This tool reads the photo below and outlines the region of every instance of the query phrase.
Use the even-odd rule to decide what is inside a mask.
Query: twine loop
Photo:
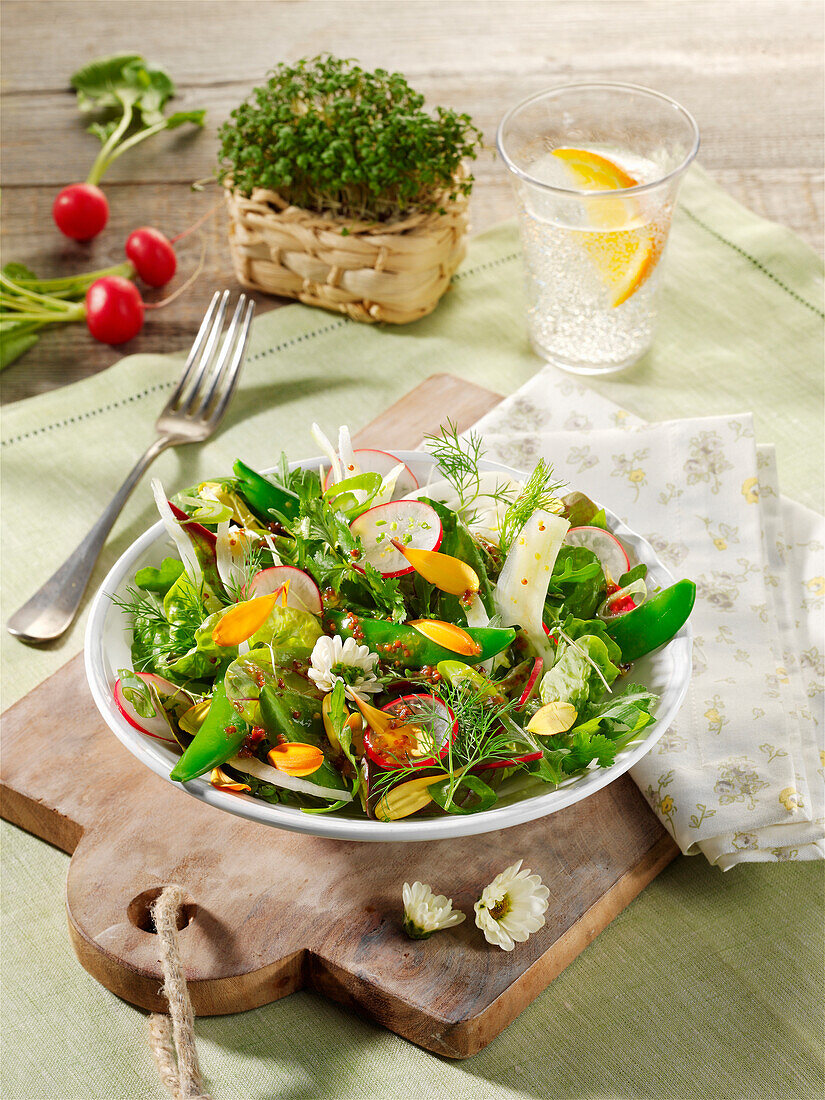
[[[154,1013],[149,1017],[149,1039],[156,1065],[163,1084],[175,1100],[211,1100],[203,1087],[194,1034],[194,1014],[179,953],[177,918],[185,898],[185,892],[179,884],[165,886],[150,909],[160,945],[160,962],[164,980],[163,991],[169,1006],[169,1015]]]

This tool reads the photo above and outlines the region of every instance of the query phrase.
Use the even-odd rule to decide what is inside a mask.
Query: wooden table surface
[[[429,101],[468,111],[483,130],[487,147],[475,167],[472,225],[477,232],[514,213],[508,180],[492,149],[496,125],[507,106],[546,86],[580,80],[610,79],[645,84],[675,97],[696,116],[702,133],[701,161],[714,178],[752,209],[793,229],[816,248],[822,249],[823,7],[819,0],[355,0],[175,0],[107,3],[78,0],[4,0],[2,46],[2,112],[3,260],[20,260],[46,276],[119,263],[129,230],[150,223],[172,236],[219,203],[217,186],[193,193],[190,183],[214,171],[217,126],[276,62],[327,51],[356,58],[366,66],[401,70]],[[179,87],[175,108],[208,108],[206,132],[185,129],[156,137],[115,163],[104,181],[111,205],[110,225],[95,243],[81,246],[62,238],[51,221],[50,208],[59,187],[85,178],[99,145],[85,130],[67,81],[70,73],[95,56],[134,51],[167,69]],[[2,374],[2,400],[10,402],[66,384],[107,367],[127,352],[181,350],[187,347],[214,287],[235,285],[225,238],[225,215],[221,206],[205,224],[206,268],[194,287],[169,307],[152,315],[142,334],[119,350],[94,343],[81,324],[48,333],[33,350]],[[202,244],[193,235],[179,256],[182,276],[194,268]],[[277,308],[283,301],[263,298],[258,309]]]

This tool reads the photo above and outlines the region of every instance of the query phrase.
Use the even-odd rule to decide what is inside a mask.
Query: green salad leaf
[[[607,587],[605,576],[597,555],[584,546],[572,546],[565,544],[560,549],[555,562],[548,592],[548,601],[553,609],[558,609],[563,605],[565,613],[584,619],[592,619],[606,594]]]
[[[569,702],[580,714],[592,698],[597,698],[604,690],[605,681],[610,685],[619,674],[619,670],[610,659],[607,646],[601,638],[594,635],[582,635],[572,644],[562,643],[559,648],[560,652],[553,667],[543,675],[540,687],[540,697],[544,704],[555,701]]]

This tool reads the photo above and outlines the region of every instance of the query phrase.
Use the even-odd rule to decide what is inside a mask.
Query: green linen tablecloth
[[[196,1027],[207,1085],[215,1100],[306,1098],[597,1098],[814,1098],[824,1091],[821,1054],[824,877],[820,864],[752,865],[722,875],[702,860],[678,859],[487,1049],[465,1063],[444,1062],[309,992],[243,1015],[198,1020]],[[687,178],[672,234],[658,342],[643,362],[623,375],[592,383],[600,392],[649,420],[754,409],[759,441],[776,443],[783,492],[821,509],[822,427],[822,269],[817,257],[791,233],[749,214],[695,168]],[[257,320],[244,377],[223,431],[205,446],[166,453],[152,469],[171,491],[227,468],[238,454],[253,464],[268,464],[282,447],[296,457],[314,448],[307,430],[312,419],[331,430],[344,418],[354,431],[432,372],[448,371],[509,394],[540,367],[525,341],[517,232],[507,223],[475,239],[452,289],[434,315],[404,329],[366,327],[297,305]],[[11,1100],[159,1097],[162,1093],[148,1050],[145,1017],[95,983],[74,960],[65,929],[62,894],[67,858],[7,824],[3,824],[2,1067],[0,1095]],[[93,378],[5,409],[2,428],[2,619],[58,565],[89,527],[150,436],[152,422],[180,367],[164,356],[132,356]],[[27,649],[3,634],[3,708],[33,687],[82,648],[83,616],[62,641],[42,650]],[[127,505],[95,573],[95,583],[154,516],[147,480]]]

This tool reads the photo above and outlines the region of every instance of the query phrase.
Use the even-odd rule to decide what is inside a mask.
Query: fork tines
[[[224,414],[236,387],[248,341],[255,304],[241,293],[226,332],[221,340],[230,294],[228,290],[214,294],[186,360],[180,379],[160,417],[201,421],[214,427]]]

